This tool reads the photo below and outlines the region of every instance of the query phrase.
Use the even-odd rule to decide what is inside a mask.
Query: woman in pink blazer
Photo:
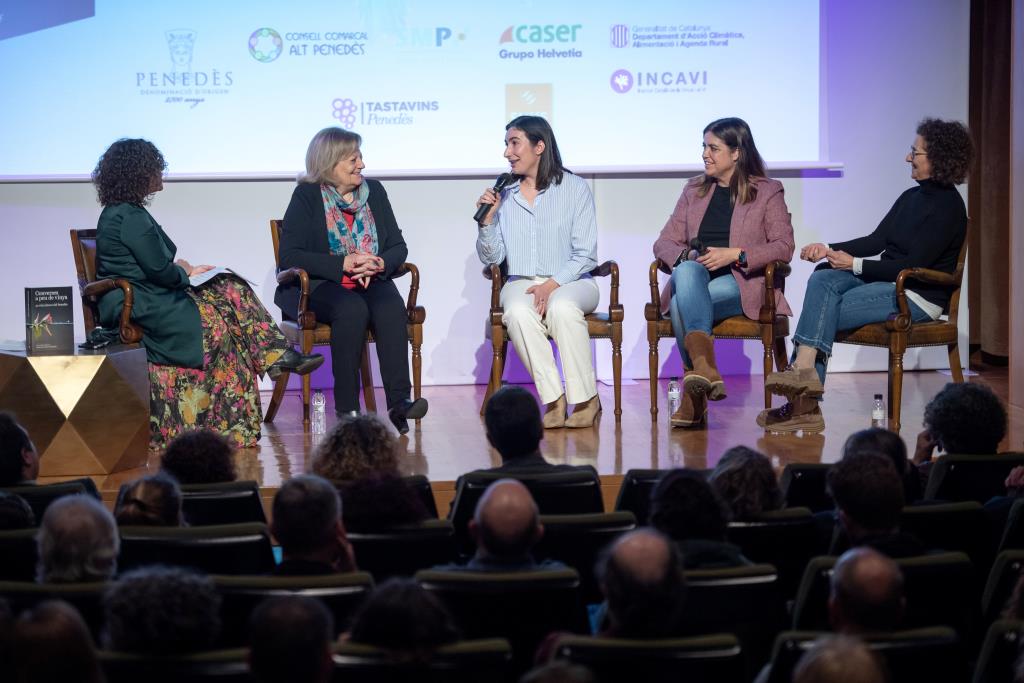
[[[683,400],[671,419],[672,426],[691,427],[706,425],[707,401],[726,398],[725,386],[716,366],[711,329],[714,322],[739,314],[756,319],[762,302],[765,266],[774,260],[790,261],[794,251],[793,229],[780,182],[767,178],[764,161],[758,152],[748,125],[740,118],[723,118],[710,123],[703,131],[703,160],[706,171],[688,182],[653,248],[655,256],[673,269],[671,281],[662,298],[663,308],[667,306],[685,367]],[[778,313],[793,314],[782,293],[776,289]]]

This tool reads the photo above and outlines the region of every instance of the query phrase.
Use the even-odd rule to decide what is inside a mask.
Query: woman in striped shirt
[[[504,154],[517,181],[499,194],[488,188],[477,202],[493,206],[481,222],[477,240],[477,252],[483,264],[507,264],[508,280],[500,293],[504,324],[518,355],[533,378],[546,409],[543,420],[545,428],[592,426],[601,410],[585,315],[596,309],[599,299],[598,287],[589,274],[596,265],[597,229],[593,197],[586,182],[563,167],[552,129],[545,119],[535,116],[519,116],[506,125]],[[548,337],[558,344],[565,378],[564,390]],[[567,403],[576,404],[572,414],[567,416]]]

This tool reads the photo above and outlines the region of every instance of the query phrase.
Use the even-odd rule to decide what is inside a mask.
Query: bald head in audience
[[[476,507],[474,517],[469,524],[469,531],[477,542],[477,556],[506,560],[515,560],[527,557],[531,549],[543,536],[543,527],[539,522],[538,509],[528,489],[518,481],[510,479],[502,479],[489,486]]]
[[[795,669],[793,679],[793,683],[885,683],[887,679],[884,667],[875,654],[862,642],[856,638],[848,636],[830,636],[821,639],[802,656]]]
[[[104,581],[113,577],[116,572],[116,563],[119,547],[119,538],[113,516],[101,502],[89,496],[80,494],[60,498],[49,505],[44,514],[37,537],[38,554],[37,581],[63,583]]]
[[[597,572],[602,591],[607,599],[609,624],[604,629],[606,635],[629,638],[664,637],[674,635],[682,615],[686,584],[678,549],[665,535],[652,529],[641,529],[622,536],[607,549],[598,564]]]
[[[859,547],[848,551],[839,558],[833,572],[829,602],[830,623],[835,631],[846,634],[878,631],[891,631],[896,629],[903,617],[905,605],[902,574],[896,562],[871,548]]]

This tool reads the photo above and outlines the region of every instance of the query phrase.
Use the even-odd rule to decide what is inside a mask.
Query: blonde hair
[[[305,173],[299,176],[299,181],[308,183],[319,184],[331,181],[331,174],[335,166],[344,158],[351,154],[361,146],[361,136],[351,131],[335,126],[322,129],[312,138],[307,150],[305,160]]]

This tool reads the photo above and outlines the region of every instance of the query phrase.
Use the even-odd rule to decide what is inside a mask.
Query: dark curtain
[[[971,217],[971,229],[968,239],[970,338],[972,347],[979,346],[988,360],[1005,362],[1009,354],[1009,228],[1011,139],[1011,60],[1012,0],[971,0],[969,96],[969,125],[976,147],[976,157],[968,183],[968,210]]]

